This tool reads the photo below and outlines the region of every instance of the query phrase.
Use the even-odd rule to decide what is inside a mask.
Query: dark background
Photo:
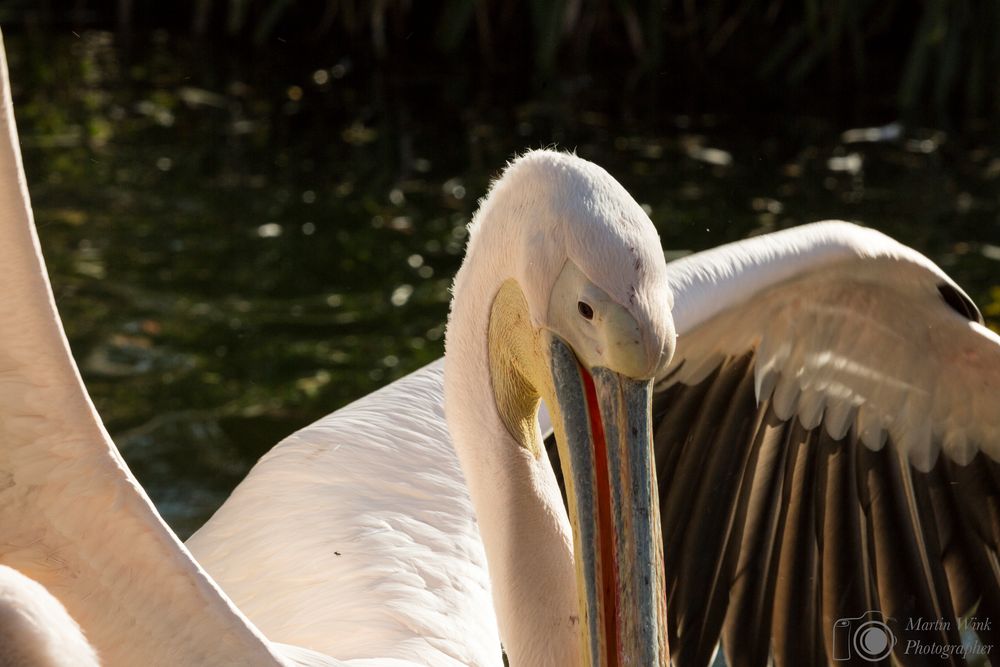
[[[513,0],[337,0],[302,2],[291,0],[200,0],[196,2],[8,0],[0,3],[0,22],[33,30],[113,30],[124,47],[143,51],[153,30],[195,40],[208,57],[250,57],[261,50],[294,52],[297,57],[349,58],[360,68],[410,78],[447,73],[484,78],[481,89],[529,96],[572,77],[617,80],[637,113],[663,111],[698,113],[725,105],[739,112],[766,112],[791,105],[853,119],[884,112],[907,120],[962,125],[994,117],[1000,108],[997,73],[1000,68],[1000,4],[983,0],[872,1],[868,0],[705,0],[566,0],[517,2]]]

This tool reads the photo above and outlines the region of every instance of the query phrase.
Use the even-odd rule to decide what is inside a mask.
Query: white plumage
[[[98,659],[79,627],[57,600],[39,584],[8,567],[0,565],[0,667],[98,667]]]
[[[853,426],[869,448],[879,449],[889,434],[917,469],[926,472],[936,463],[941,446],[955,462],[966,465],[981,446],[993,460],[1000,460],[1000,339],[994,332],[949,308],[938,289],[943,285],[961,292],[954,282],[926,257],[876,231],[841,222],[817,223],[725,246],[676,261],[667,267],[675,295],[674,316],[679,331],[678,352],[666,372],[673,380],[696,385],[726,357],[756,349],[755,378],[758,401],[774,397],[777,415],[785,420],[795,415],[809,429],[823,422],[830,435],[839,441]]]
[[[499,665],[500,650],[483,548],[461,471],[443,415],[442,366],[440,360],[328,416],[293,435],[265,455],[212,519],[187,542],[192,554],[270,640],[307,647],[338,657],[392,657],[432,665]]]

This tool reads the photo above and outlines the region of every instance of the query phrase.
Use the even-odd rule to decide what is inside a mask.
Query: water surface
[[[787,110],[745,114],[738,105],[711,113],[679,113],[616,76],[577,77],[541,89],[501,87],[457,71],[416,76],[364,70],[344,57],[300,53],[287,44],[251,53],[182,42],[160,33],[126,43],[107,32],[72,35],[5,35],[25,164],[40,235],[62,317],[89,390],[119,448],[170,524],[184,537],[208,517],[259,456],[287,434],[441,355],[449,283],[459,264],[467,223],[491,178],[519,150],[555,144],[606,166],[650,212],[671,258],[751,235],[825,218],[845,218],[874,226],[929,255],[965,286],[996,327],[1000,322],[1000,224],[998,220],[1000,153],[987,129],[960,134],[892,124],[893,118],[831,119]]]

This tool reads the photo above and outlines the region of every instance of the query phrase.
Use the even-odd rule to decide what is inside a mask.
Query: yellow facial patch
[[[502,420],[512,437],[537,457],[541,456],[543,448],[538,436],[537,415],[542,392],[552,394],[548,389],[549,381],[545,360],[542,355],[538,331],[532,326],[525,297],[515,280],[509,279],[503,283],[494,300],[489,323],[488,341],[491,379],[497,407]]]

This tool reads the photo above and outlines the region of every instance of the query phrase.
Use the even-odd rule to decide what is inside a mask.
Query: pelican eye
[[[594,316],[594,312],[592,307],[584,301],[579,301],[577,305],[579,313],[583,317],[588,320],[592,320]]]

